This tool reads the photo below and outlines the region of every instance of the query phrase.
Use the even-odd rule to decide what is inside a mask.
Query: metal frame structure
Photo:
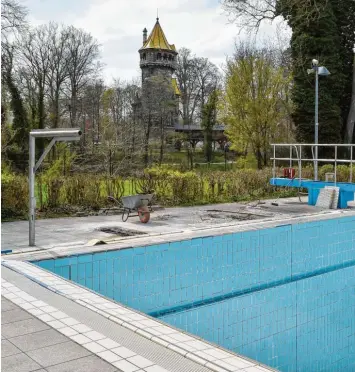
[[[337,163],[343,163],[350,164],[350,169],[349,182],[352,183],[353,175],[353,164],[355,164],[355,144],[272,144],[273,150],[273,156],[271,159],[273,162],[273,178],[276,178],[276,161],[289,161],[289,167],[292,168],[293,162],[297,162],[298,166],[298,177],[295,177],[299,180],[302,180],[302,161],[313,162],[315,169],[319,162],[330,163],[334,163],[334,183],[337,184]],[[327,159],[325,158],[318,158],[318,147],[333,147],[334,149],[335,157]],[[342,159],[338,158],[338,148],[346,148],[350,149],[350,159]],[[286,158],[276,157],[276,148],[283,148],[289,148],[290,156]],[[312,158],[304,158],[303,156],[305,148],[311,148]],[[296,157],[293,156],[295,150]],[[318,181],[318,175],[317,178],[315,181]]]
[[[76,128],[63,128],[59,129],[44,129],[32,130],[29,135],[29,246],[35,246],[35,217],[36,209],[35,186],[35,173],[55,143],[59,142],[78,141],[82,133],[80,129]],[[51,141],[44,151],[37,162],[35,162],[35,138],[51,138]]]

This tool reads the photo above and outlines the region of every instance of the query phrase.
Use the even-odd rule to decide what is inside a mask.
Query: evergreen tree
[[[312,17],[312,22],[309,21],[309,15],[305,14],[303,9],[296,7],[289,7],[289,1],[279,1],[280,9],[293,31],[291,42],[294,78],[293,99],[295,106],[293,117],[296,127],[296,136],[299,142],[314,142],[315,78],[314,74],[307,75],[307,69],[311,68],[312,59],[318,59],[320,64],[327,67],[332,74],[326,77],[319,76],[319,143],[340,143],[343,124],[340,104],[346,77],[343,72],[341,54],[342,45],[336,18],[331,1],[322,0],[322,8],[317,17]]]
[[[342,92],[340,96],[340,100],[339,105],[341,110],[342,126],[342,132],[345,136],[345,141],[354,142],[355,138],[346,138],[345,132],[347,120],[351,103],[353,74],[353,63],[354,59],[353,54],[353,48],[355,45],[355,0],[348,1],[342,0],[331,0],[337,21],[338,34],[340,35],[340,42],[341,46],[339,52],[340,56],[342,73],[344,74],[345,78]],[[353,136],[355,136],[354,132]]]

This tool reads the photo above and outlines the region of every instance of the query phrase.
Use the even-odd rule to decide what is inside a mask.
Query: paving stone
[[[11,342],[24,352],[28,351],[49,346],[61,343],[68,341],[68,339],[64,336],[58,332],[52,329],[42,331],[16,337],[10,339]]]
[[[117,368],[110,364],[104,361],[100,358],[93,355],[90,356],[63,363],[54,366],[48,367],[45,369],[49,372],[112,372],[117,371]]]
[[[90,355],[90,352],[89,352],[79,345],[71,341],[66,342],[58,344],[27,352],[30,357],[43,366],[46,367],[54,365]]]
[[[124,347],[119,347],[111,350],[119,356],[123,358],[128,358],[136,355],[137,354],[128,349]]]
[[[120,369],[121,370],[125,372],[134,372],[139,370],[140,368],[136,366],[125,360],[120,360],[122,361],[114,362],[113,361],[113,365]]]
[[[1,303],[1,311],[2,313],[10,310],[16,309],[16,305],[14,305],[11,301],[5,300],[7,299],[2,298]]]
[[[20,350],[9,341],[7,340],[2,340],[1,343],[1,357],[5,357],[16,354],[21,353],[21,350]]]
[[[31,314],[30,314],[26,311],[23,310],[19,308],[15,308],[10,311],[6,311],[1,314],[1,324],[5,324],[14,322],[27,319],[32,318]]]
[[[41,368],[41,366],[34,361],[29,357],[23,353],[19,353],[21,354],[17,354],[7,357],[1,359],[1,371],[4,372],[29,372],[37,370]]]
[[[136,356],[129,358],[126,360],[133,364],[141,368],[143,368],[148,367],[153,365],[154,363],[147,359],[139,355],[136,355]]]
[[[153,365],[153,366],[145,368],[144,371],[149,372],[168,372],[167,370],[159,366],[155,365]]]
[[[106,339],[98,340],[97,343],[101,345],[107,349],[111,349],[116,348],[121,346],[120,344],[108,338],[104,338]]]
[[[71,339],[77,343],[80,344],[85,344],[91,342],[92,342],[92,340],[85,336],[81,334],[76,334],[78,335],[71,336]]]
[[[96,355],[110,363],[115,362],[120,360],[123,359],[116,354],[108,350],[101,352]]]
[[[47,325],[40,321],[36,319],[32,318],[33,319],[28,319],[20,321],[2,325],[2,332],[5,337],[10,338],[31,333],[41,331],[49,328]]]

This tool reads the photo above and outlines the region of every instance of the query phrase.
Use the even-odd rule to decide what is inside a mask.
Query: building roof
[[[146,41],[143,45],[141,49],[161,49],[168,50],[176,52],[176,49],[174,44],[169,44],[159,22],[159,18],[158,17],[155,25],[149,36]]]
[[[174,91],[175,95],[179,95],[180,97],[181,93],[180,90],[178,86],[176,78],[172,78],[172,84]]]

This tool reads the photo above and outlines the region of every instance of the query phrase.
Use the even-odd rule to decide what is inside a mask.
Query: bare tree
[[[314,0],[222,0],[222,6],[232,22],[236,22],[240,26],[249,31],[258,30],[263,21],[269,21],[271,22],[281,15],[284,7],[293,8],[296,6],[305,11],[302,14],[303,19],[306,17],[309,23],[316,19],[324,8],[326,1]]]
[[[93,79],[98,72],[100,67],[98,60],[100,55],[98,42],[88,33],[80,29],[77,29],[72,26],[67,29],[68,35],[68,43],[67,47],[68,57],[68,66],[69,76],[68,87],[70,102],[71,126],[76,126],[78,118],[78,100],[83,88]]]
[[[26,17],[28,12],[26,8],[19,3],[18,1],[14,0],[1,0],[1,31],[2,41],[8,38],[9,34],[23,31],[27,27]]]
[[[197,76],[195,68],[195,56],[192,55],[190,50],[186,48],[180,48],[177,61],[177,68],[175,72],[181,93],[182,113],[183,124],[186,125],[192,124],[195,113],[198,106],[197,83]]]
[[[159,161],[162,162],[164,151],[165,136],[167,128],[173,128],[173,118],[176,107],[176,100],[175,100],[173,87],[170,79],[163,76],[155,76],[145,80],[142,93],[142,122],[144,130],[144,162],[145,166],[148,166],[149,160],[149,142],[152,135],[156,138],[160,138],[159,145]]]
[[[45,105],[46,85],[49,70],[51,55],[50,43],[51,25],[42,25],[30,31],[23,37],[21,49],[21,63],[23,64],[23,68],[33,81],[35,86],[37,97],[37,118],[36,123],[32,123],[33,127],[43,128],[45,127],[46,115]],[[43,141],[39,141],[39,149],[43,149]]]
[[[49,108],[50,114],[50,119],[52,128],[58,128],[61,115],[60,105],[61,99],[63,97],[63,90],[65,82],[68,80],[69,74],[69,60],[68,47],[69,33],[67,28],[60,29],[58,25],[54,23],[51,23],[48,28],[49,33],[48,38],[50,54],[50,57],[48,69],[48,73],[46,77],[46,83],[48,86]]]
[[[182,115],[184,125],[190,125],[201,120],[201,110],[203,106],[207,101],[209,94],[216,88],[218,77],[218,68],[206,58],[199,58],[191,54],[190,50],[185,48],[179,49],[178,64],[176,74],[181,93]]]

